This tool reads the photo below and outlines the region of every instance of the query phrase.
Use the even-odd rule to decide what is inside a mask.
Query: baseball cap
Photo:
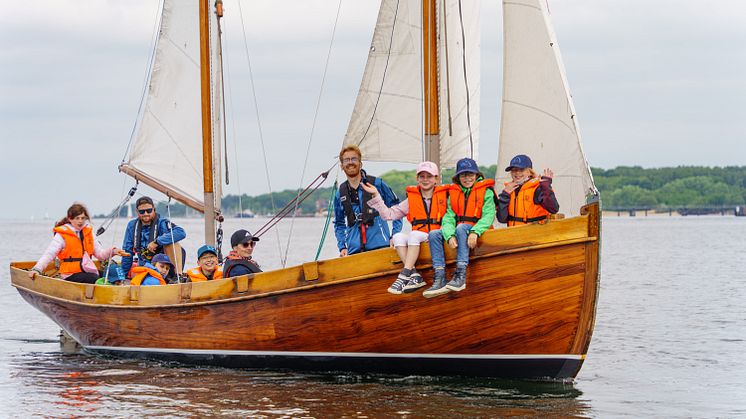
[[[173,263],[172,263],[167,255],[162,253],[158,253],[160,254],[157,254],[152,258],[150,264],[154,265],[159,262],[169,264],[173,269]]]
[[[426,172],[434,176],[438,176],[439,173],[437,165],[435,163],[428,161],[423,161],[417,165],[416,171],[416,175],[422,172]]]
[[[522,169],[527,168],[532,168],[532,162],[530,158],[526,155],[517,155],[510,160],[509,166],[504,170],[507,172],[511,171],[514,168]]]
[[[469,172],[470,173],[479,173],[479,169],[477,164],[474,159],[468,158],[463,158],[458,161],[456,167],[456,171],[455,175],[457,176],[463,173]]]
[[[231,247],[234,247],[242,243],[246,243],[250,241],[259,241],[259,237],[254,237],[249,231],[244,229],[240,229],[233,233],[231,237]]]
[[[207,244],[200,247],[197,252],[197,257],[198,259],[202,257],[205,253],[211,253],[217,256],[217,251],[214,246],[208,245]]]

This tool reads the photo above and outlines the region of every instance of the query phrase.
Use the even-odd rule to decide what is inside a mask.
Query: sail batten
[[[550,22],[545,0],[511,0],[503,2],[504,38],[504,76],[497,179],[499,183],[509,181],[509,174],[503,171],[512,157],[518,154],[525,154],[531,157],[537,172],[548,167],[554,171],[553,186],[560,204],[560,212],[569,215],[578,215],[581,206],[587,203],[588,196],[598,194],[582,149],[577,120],[557,42]]]

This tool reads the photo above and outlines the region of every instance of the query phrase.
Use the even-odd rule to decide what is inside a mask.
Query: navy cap
[[[517,155],[511,159],[509,166],[504,170],[507,172],[511,171],[514,168],[523,169],[528,168],[532,168],[532,162],[530,158],[526,155]]]
[[[234,247],[240,244],[249,242],[250,241],[259,241],[259,237],[254,237],[248,230],[240,229],[233,233],[231,237],[231,247]]]
[[[162,253],[158,253],[151,259],[151,263],[154,267],[157,262],[169,264],[173,269],[173,263],[172,263],[167,255]]]
[[[477,164],[474,159],[468,158],[463,158],[458,161],[456,167],[456,171],[455,175],[457,176],[463,173],[469,172],[470,173],[478,173],[479,169]]]
[[[207,244],[200,247],[197,252],[197,257],[198,259],[202,257],[205,253],[211,253],[217,256],[217,250],[212,246]]]

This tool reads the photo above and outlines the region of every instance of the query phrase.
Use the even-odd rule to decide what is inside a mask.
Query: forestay
[[[119,169],[199,211],[204,210],[203,193],[203,162],[200,82],[199,5],[197,0],[165,0],[152,70],[150,76],[146,101],[140,120],[137,133],[126,162]],[[219,141],[220,125],[220,88],[212,87],[212,119],[214,148],[212,157],[215,165],[215,197],[220,197]],[[213,84],[220,80],[220,61],[217,55],[217,22],[214,13],[210,13],[210,29],[211,69]]]
[[[554,172],[553,186],[560,204],[560,212],[569,215],[577,215],[589,196],[597,193],[590,170],[582,149],[575,113],[557,43],[550,21],[545,0],[503,0],[504,38],[504,78],[497,179],[499,184],[508,180],[509,174],[503,171],[513,156],[519,154],[527,154],[532,158],[534,169],[551,168]]]
[[[423,159],[423,140],[422,19],[422,6],[420,2],[393,0],[382,0],[381,6],[359,92],[344,141],[345,145],[352,144],[359,145],[366,160],[418,163]],[[479,1],[462,2],[460,11],[458,0],[437,1],[438,31],[440,40],[438,48],[439,72],[439,106],[441,134],[441,165],[451,165],[464,156],[476,155],[478,149],[480,69],[479,46]],[[470,102],[468,107],[471,126],[471,137],[467,120],[467,97]]]

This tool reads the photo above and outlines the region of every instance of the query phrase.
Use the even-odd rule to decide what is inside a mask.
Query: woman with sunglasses
[[[223,277],[228,278],[255,273],[262,272],[259,266],[252,258],[252,254],[255,246],[259,239],[255,237],[247,230],[242,229],[233,233],[231,237],[231,242],[232,250],[227,257],[223,267]]]
[[[126,228],[123,244],[123,249],[137,255],[139,263],[151,262],[153,257],[159,253],[165,253],[163,247],[183,240],[186,236],[185,230],[174,224],[168,219],[157,214],[153,201],[150,197],[144,196],[136,200],[137,218],[130,221]],[[122,257],[122,268],[125,274],[129,273],[133,262],[133,256]]]
[[[101,260],[106,260],[114,254],[122,256],[129,255],[116,247],[104,249],[94,240],[92,226],[88,224],[89,214],[85,206],[75,203],[67,210],[67,215],[55,224],[53,239],[42,256],[29,273],[29,278],[34,279],[37,274],[43,273],[46,268],[56,257],[60,260],[59,274],[62,279],[73,282],[95,284],[99,277],[99,272],[92,259],[92,255]]]

